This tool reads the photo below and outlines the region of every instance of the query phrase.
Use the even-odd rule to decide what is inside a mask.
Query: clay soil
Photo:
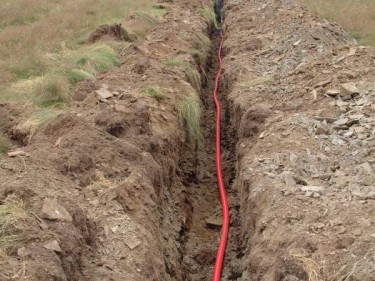
[[[220,234],[221,212],[216,184],[214,156],[214,108],[212,100],[212,83],[217,70],[218,33],[208,19],[202,16],[202,8],[211,9],[211,0],[179,1],[169,1],[162,21],[149,31],[144,40],[131,43],[121,54],[121,65],[93,81],[80,83],[74,91],[70,108],[42,127],[34,130],[28,117],[33,110],[32,104],[0,102],[0,128],[17,154],[0,154],[0,210],[5,210],[6,225],[0,212],[0,280],[48,281],[151,280],[157,281],[210,280]],[[375,281],[375,208],[374,147],[375,53],[373,49],[361,47],[339,26],[316,17],[290,0],[245,1],[226,0],[223,7],[224,57],[224,74],[220,89],[223,111],[222,139],[224,172],[231,212],[231,229],[222,280],[329,281]],[[202,138],[189,134],[185,108],[193,100],[202,107],[201,124]]]

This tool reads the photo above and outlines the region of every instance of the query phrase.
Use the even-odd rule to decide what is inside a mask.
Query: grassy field
[[[360,44],[375,46],[375,0],[296,0],[300,3],[305,5],[318,15],[335,21],[348,30],[352,36],[356,38]]]
[[[152,0],[61,0],[0,0],[0,100],[9,99],[28,99],[42,107],[50,107],[64,101],[72,84],[87,79],[94,79],[97,74],[116,66],[118,62],[118,51],[123,45],[107,42],[102,42],[91,45],[84,45],[80,44],[86,37],[100,25],[105,24],[121,23],[131,11],[144,15],[153,11],[152,6],[156,1]]]

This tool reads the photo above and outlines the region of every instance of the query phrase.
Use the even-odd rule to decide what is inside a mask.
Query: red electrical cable
[[[222,31],[220,35],[221,39],[218,55],[219,65],[219,69],[216,76],[213,94],[213,96],[216,108],[216,155],[215,153],[216,161],[216,167],[218,186],[220,195],[221,205],[222,205],[223,223],[221,234],[221,237],[217,254],[212,279],[212,281],[220,281],[221,279],[222,269],[224,261],[225,251],[228,238],[229,228],[229,208],[222,174],[221,153],[221,137],[220,133],[221,117],[221,107],[220,102],[218,96],[218,89],[223,67],[222,62],[222,50],[224,41],[224,37]]]

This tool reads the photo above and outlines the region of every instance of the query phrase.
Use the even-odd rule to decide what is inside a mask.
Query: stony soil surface
[[[220,232],[220,209],[214,172],[214,109],[211,99],[212,81],[216,66],[217,35],[196,9],[211,6],[210,0],[178,0],[168,2],[168,11],[161,22],[141,41],[134,42],[121,53],[122,66],[105,74],[96,81],[81,83],[75,90],[71,108],[35,132],[28,116],[33,109],[31,105],[0,103],[0,128],[13,142],[13,153],[0,156],[0,205],[22,201],[28,215],[18,218],[18,227],[12,230],[18,239],[0,243],[0,280],[73,280],[164,280],[209,280]],[[375,53],[373,49],[361,47],[337,25],[315,17],[289,0],[226,0],[224,4],[225,66],[220,96],[223,104],[223,152],[224,172],[231,208],[231,229],[223,280],[332,281],[352,280],[360,281],[375,280],[375,176],[374,104],[375,100]],[[196,91],[202,99],[202,140],[199,146],[189,138],[179,117],[179,107]],[[150,86],[162,88],[163,96],[156,98],[143,94]]]
[[[236,190],[240,193],[240,226],[237,230],[240,243],[231,247],[239,247],[243,250],[238,260],[231,258],[232,272],[236,272],[239,280],[375,280],[375,249],[374,146],[375,50],[359,46],[337,25],[315,17],[289,0],[247,1],[227,0],[225,7],[226,54],[225,63],[225,90],[231,106],[231,124],[238,130]]]

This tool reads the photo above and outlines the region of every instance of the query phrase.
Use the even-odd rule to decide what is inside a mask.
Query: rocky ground
[[[38,130],[34,130],[28,115],[33,108],[26,104],[0,103],[0,129],[12,142],[12,150],[8,155],[0,154],[0,280],[209,280],[220,231],[220,210],[214,174],[212,81],[216,66],[217,35],[208,21],[211,0],[175,1],[161,4],[168,10],[162,21],[142,41],[133,43],[121,53],[122,62],[120,67],[105,74],[96,81],[82,83],[75,88],[71,109]],[[375,53],[373,49],[360,46],[337,25],[315,17],[289,0],[226,0],[224,4],[224,75],[220,90],[223,106],[223,151],[224,171],[231,208],[231,233],[222,280],[260,280],[308,281],[375,280],[375,206],[374,147]],[[202,105],[202,136],[191,123],[200,100]]]
[[[313,16],[305,9],[297,6],[291,1],[226,1],[225,9],[226,53],[225,63],[225,87],[231,107],[231,125],[238,129],[237,178],[234,186],[239,193],[241,213],[239,235],[243,252],[238,262],[231,261],[236,271],[241,273],[239,280],[375,280],[374,171],[374,143],[375,50],[359,46],[337,25]]]

